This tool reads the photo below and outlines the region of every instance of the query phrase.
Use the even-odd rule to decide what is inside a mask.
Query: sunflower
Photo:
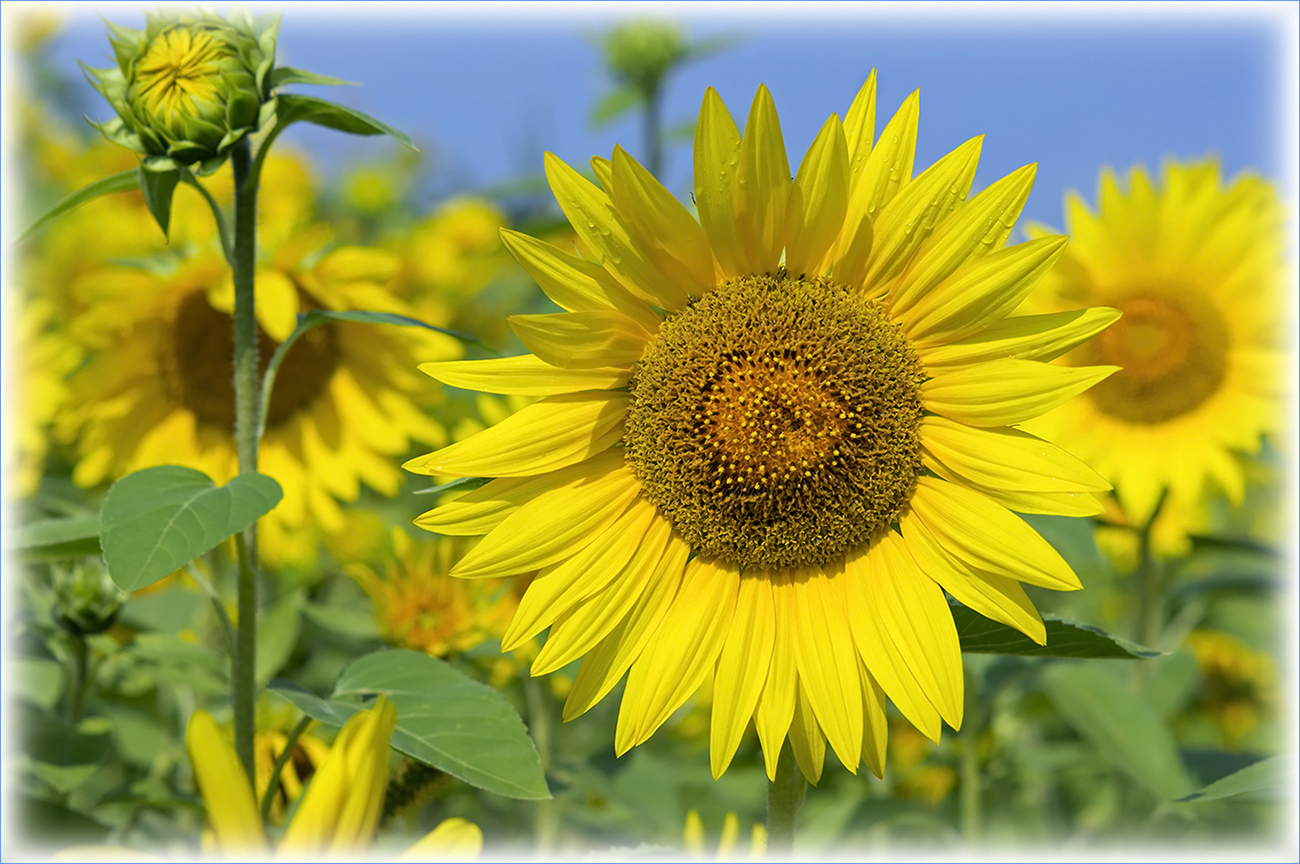
[[[79,279],[73,289],[78,308],[66,335],[91,358],[69,381],[69,404],[55,426],[57,435],[77,446],[73,480],[80,486],[94,486],[150,465],[179,464],[197,468],[222,484],[237,473],[231,367],[233,290],[228,267],[218,252],[210,248],[151,262],[152,267],[106,266]],[[283,502],[262,522],[260,549],[270,567],[305,566],[316,558],[319,533],[341,530],[345,523],[340,503],[357,499],[361,484],[389,497],[396,494],[402,478],[391,461],[416,441],[437,446],[447,441],[444,430],[420,407],[425,395],[412,368],[418,356],[459,357],[458,342],[424,330],[338,322],[308,331],[286,355],[271,396],[258,469],[276,479],[284,490]],[[385,287],[399,265],[388,253],[359,247],[333,247],[329,226],[309,222],[291,229],[267,225],[262,236],[284,240],[268,247],[256,275],[260,357],[263,364],[294,329],[297,314],[315,309],[341,310],[362,309],[412,315]]]
[[[862,762],[879,777],[885,768],[886,696],[930,739],[962,721],[961,649],[945,594],[1044,643],[1044,625],[1018,582],[1070,591],[1082,586],[1062,558],[1014,512],[1096,514],[1104,479],[1054,445],[1011,428],[1081,392],[1114,371],[1044,363],[1106,327],[1117,313],[1102,309],[1007,319],[1066,245],[1060,236],[1003,248],[1035,175],[1026,165],[967,201],[982,140],[975,137],[912,179],[918,97],[909,97],[872,146],[876,81],[873,73],[844,117],[827,119],[792,180],[775,107],[766,87],[758,88],[742,137],[715,90],[704,96],[694,147],[697,220],[624,150],[592,163],[599,187],[548,153],[546,175],[586,254],[581,258],[519,233],[503,231],[504,243],[565,313],[515,316],[511,324],[531,356],[426,364],[420,368],[451,386],[545,397],[477,435],[406,464],[414,472],[496,478],[415,520],[430,532],[486,536],[451,572],[472,579],[539,570],[502,641],[506,650],[551,627],[531,672],[547,674],[585,655],[564,709],[565,720],[581,715],[628,674],[614,742],[619,755],[645,740],[711,678],[711,768],[722,776],[752,717],[771,778],[787,736],[805,777],[817,782],[828,743],[849,771]]]
[[[1244,176],[1224,188],[1215,161],[1164,165],[1163,188],[1155,188],[1142,167],[1132,169],[1126,195],[1109,169],[1101,173],[1098,210],[1094,215],[1076,193],[1066,197],[1066,225],[1075,240],[1031,304],[1035,311],[1048,312],[1091,302],[1121,309],[1124,317],[1103,335],[1060,359],[1068,365],[1116,364],[1124,370],[1078,399],[1041,416],[1028,428],[1074,449],[1115,486],[1115,520],[1140,528],[1151,522],[1163,495],[1167,495],[1152,534],[1156,550],[1173,556],[1188,551],[1187,533],[1197,524],[1207,495],[1217,489],[1239,506],[1245,492],[1244,465],[1234,454],[1258,451],[1262,438],[1280,431],[1283,358],[1279,318],[1282,269],[1282,209],[1271,186],[1258,177]]]

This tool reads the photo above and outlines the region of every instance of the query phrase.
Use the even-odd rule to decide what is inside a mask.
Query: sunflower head
[[[118,64],[114,68],[86,70],[93,86],[108,100],[119,116],[96,126],[107,138],[141,153],[148,169],[162,171],[198,163],[203,174],[215,170],[223,162],[231,146],[266,123],[277,109],[270,85],[279,22],[255,24],[249,16],[233,11],[229,20],[209,11],[190,13],[149,13],[144,31],[109,25],[110,37]]]

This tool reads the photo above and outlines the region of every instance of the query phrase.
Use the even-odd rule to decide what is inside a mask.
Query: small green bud
[[[690,46],[682,29],[672,22],[651,20],[637,20],[628,22],[612,30],[604,39],[605,60],[610,69],[621,82],[631,86],[643,94],[654,93],[665,74],[689,56]]]
[[[145,169],[164,171],[198,163],[200,173],[209,173],[222,165],[232,145],[258,130],[275,115],[276,104],[271,85],[279,21],[264,22],[259,27],[245,14],[233,10],[229,21],[210,11],[191,13],[147,13],[143,32],[109,24],[110,40],[119,66],[112,69],[86,69],[91,82],[116,110],[118,117],[103,123],[91,123],[109,139],[142,153]]]
[[[53,585],[55,593],[54,615],[60,627],[74,636],[82,637],[103,632],[111,627],[116,619],[123,596],[102,567],[78,564],[55,566],[53,570]]]

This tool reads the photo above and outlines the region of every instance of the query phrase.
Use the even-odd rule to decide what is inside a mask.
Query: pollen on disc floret
[[[633,395],[625,437],[627,458],[643,484],[644,493],[696,550],[747,568],[775,569],[825,563],[869,541],[897,520],[912,492],[921,463],[918,432],[922,375],[915,355],[882,307],[822,278],[796,277],[780,272],[729,281],[666,320],[638,366],[629,387]]]

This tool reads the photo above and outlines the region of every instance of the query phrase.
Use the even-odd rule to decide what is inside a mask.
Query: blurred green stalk
[[[798,812],[804,800],[806,789],[806,782],[797,764],[788,741],[782,745],[775,778],[768,784],[767,813],[767,829],[768,833],[767,848],[769,858],[776,860],[789,860],[793,853],[793,842]]]

